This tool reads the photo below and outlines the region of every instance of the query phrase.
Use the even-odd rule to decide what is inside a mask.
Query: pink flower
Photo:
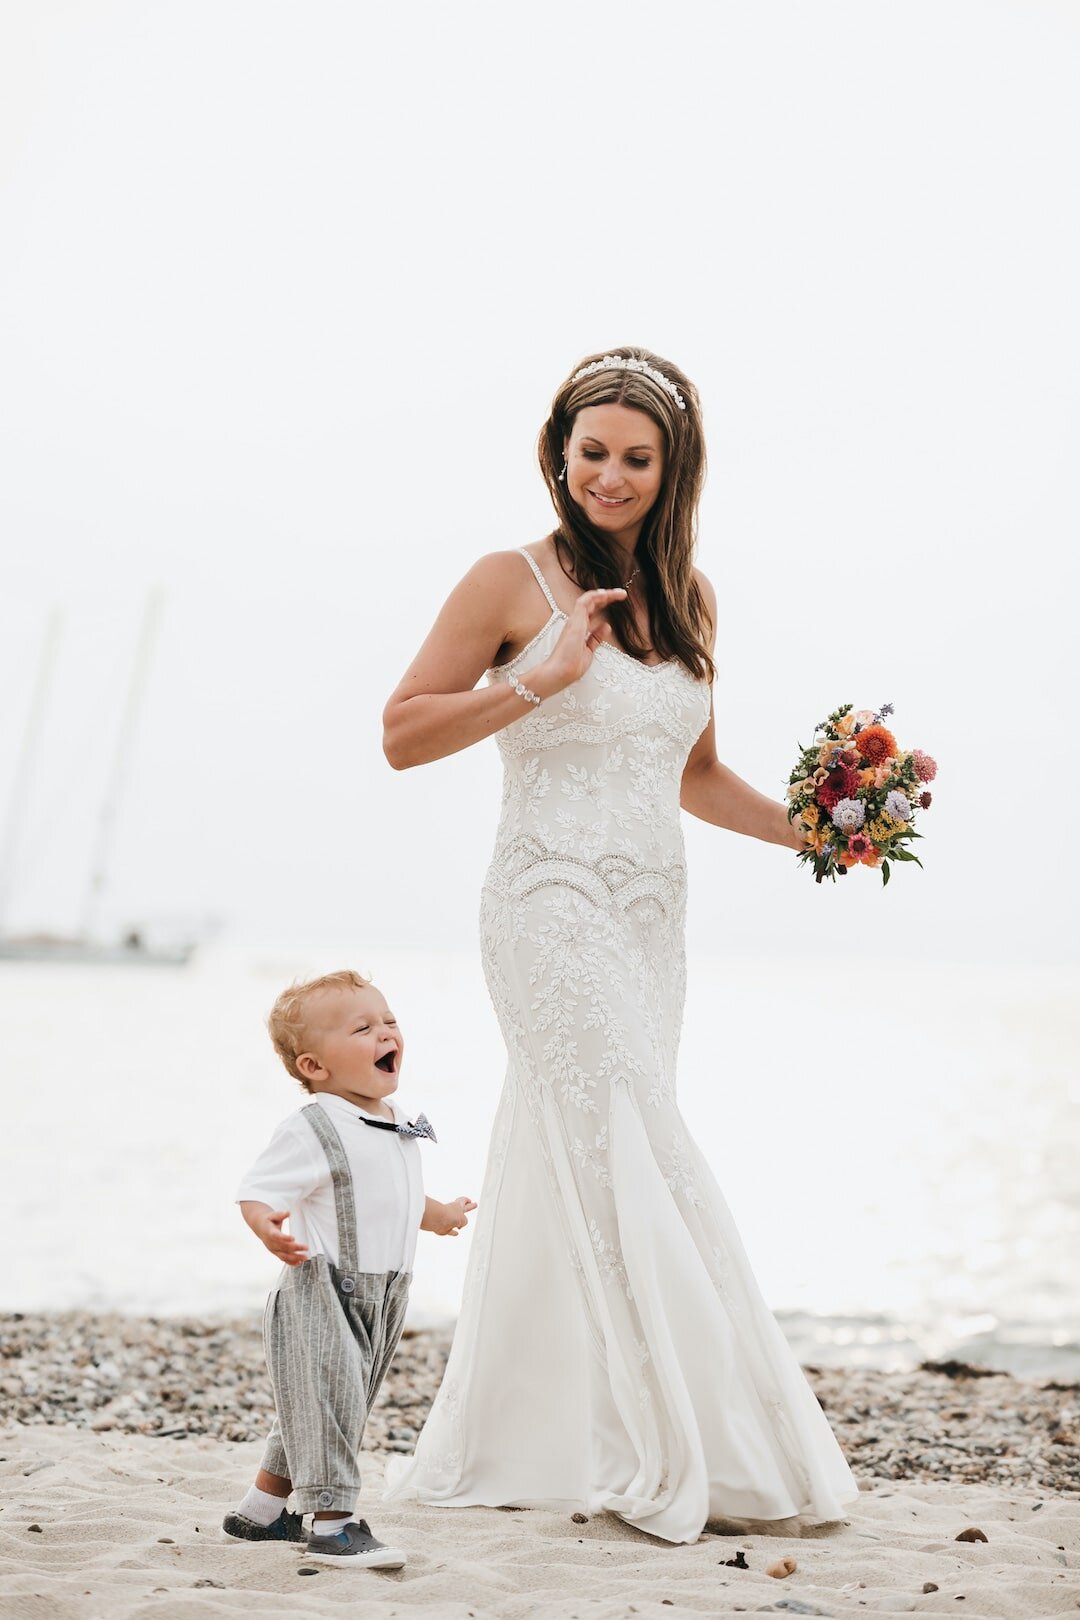
[[[848,852],[856,861],[862,861],[875,850],[870,838],[862,833],[855,833],[848,839]]]
[[[911,756],[914,767],[919,780],[925,783],[933,781],[937,773],[937,764],[933,758],[919,749],[914,749]]]

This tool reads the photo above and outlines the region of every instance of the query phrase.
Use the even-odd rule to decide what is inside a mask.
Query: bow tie
[[[437,1143],[437,1137],[425,1114],[420,1112],[415,1123],[398,1124],[392,1121],[369,1117],[365,1115],[358,1116],[363,1123],[376,1128],[393,1131],[408,1137],[417,1138],[427,1138]]]

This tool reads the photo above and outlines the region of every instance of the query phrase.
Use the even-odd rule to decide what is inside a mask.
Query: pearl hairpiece
[[[686,410],[685,400],[673,382],[658,370],[643,360],[633,357],[606,355],[600,359],[583,368],[572,377],[571,382],[576,382],[593,374],[609,370],[629,370],[645,375],[670,395],[680,410]]]

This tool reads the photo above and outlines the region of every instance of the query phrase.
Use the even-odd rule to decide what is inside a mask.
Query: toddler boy
[[[455,1236],[476,1204],[464,1197],[446,1205],[424,1196],[418,1139],[435,1135],[422,1113],[413,1124],[393,1098],[405,1050],[400,1030],[383,996],[371,982],[346,969],[291,988],[278,997],[268,1020],[272,1041],[286,1068],[314,1099],[283,1122],[241,1183],[238,1199],[246,1223],[285,1266],[264,1311],[264,1341],[277,1412],[255,1483],[222,1526],[229,1535],[250,1540],[303,1540],[302,1515],[314,1514],[306,1556],[347,1568],[400,1568],[406,1555],[380,1543],[353,1513],[360,1485],[359,1454],[366,1419],[401,1335],[418,1229]],[[284,1507],[291,1493],[296,1511]]]

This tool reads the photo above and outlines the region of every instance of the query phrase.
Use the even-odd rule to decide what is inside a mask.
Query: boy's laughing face
[[[362,988],[327,989],[314,994],[306,1010],[305,1050],[295,1060],[313,1092],[332,1092],[351,1101],[364,1110],[390,1117],[392,1111],[382,1100],[396,1091],[405,1046],[395,1018],[381,993],[372,985]]]

